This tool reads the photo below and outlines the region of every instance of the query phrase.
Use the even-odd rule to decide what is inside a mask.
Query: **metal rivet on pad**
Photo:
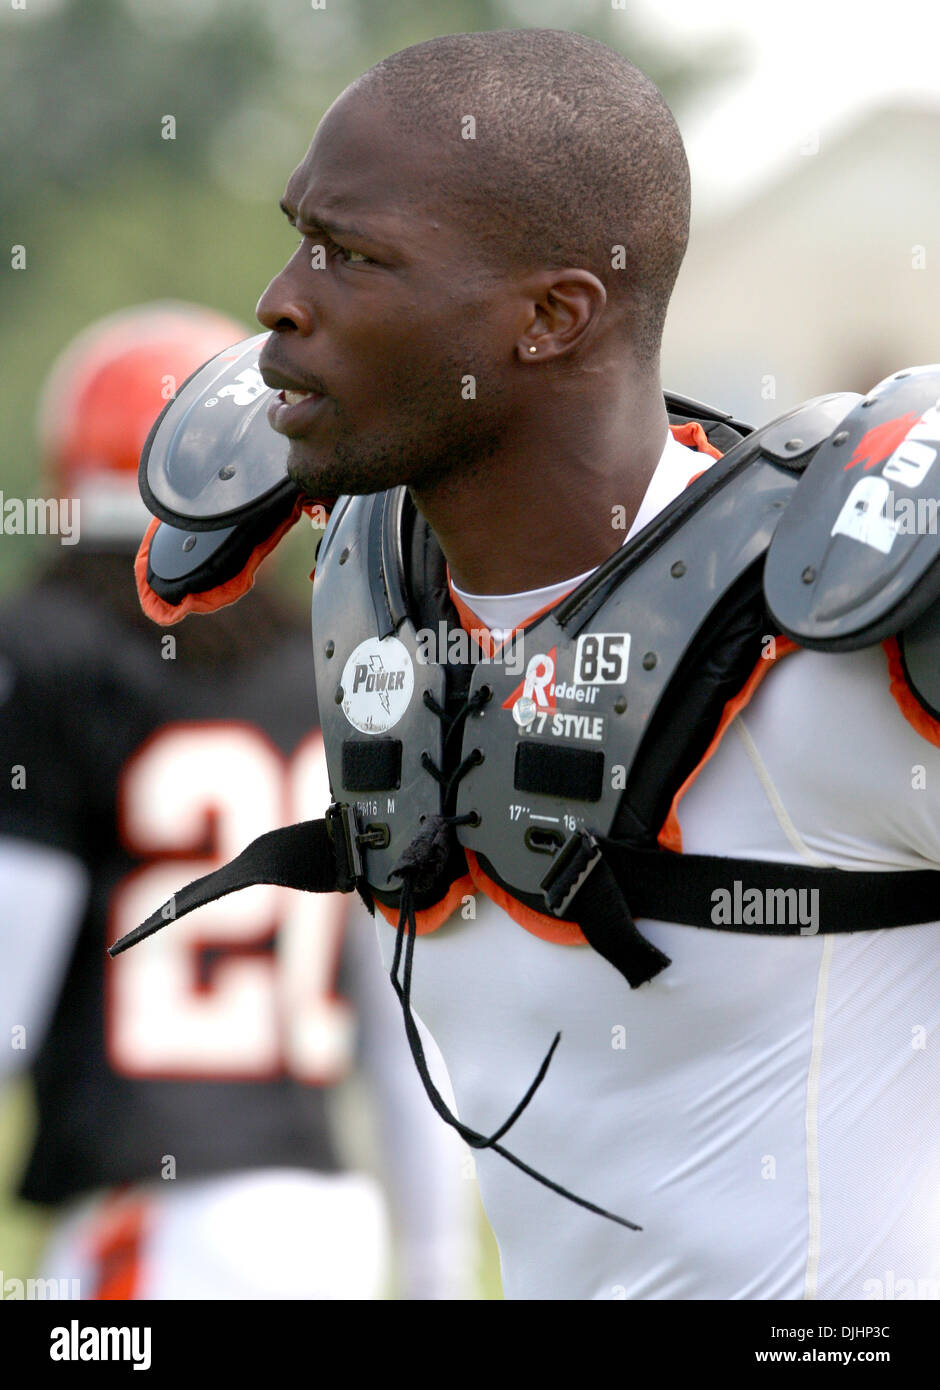
[[[191,551],[196,544],[197,540],[196,536],[191,534],[185,538],[182,544],[182,548],[185,553]]]
[[[614,705],[614,711],[619,714],[621,714],[627,710],[627,699],[621,695],[616,701]]]
[[[816,573],[815,568],[811,566],[807,566],[803,571],[801,577],[803,584],[811,584],[816,578]]]
[[[333,656],[335,649],[335,645],[332,639],[325,644],[325,654],[327,658],[331,658]]]
[[[235,476],[236,470],[234,466],[230,464],[227,464],[218,470],[218,478],[222,480],[229,480]]]
[[[654,668],[657,663],[657,657],[655,653],[651,652],[647,652],[642,659],[642,665],[644,670],[650,670]]]
[[[348,559],[349,555],[349,549],[347,546],[340,554],[338,563],[341,565],[345,564]]]
[[[849,432],[846,430],[841,430],[833,436],[831,441],[834,446],[839,446],[845,443],[849,436]]]
[[[804,441],[800,438],[793,438],[785,442],[785,449],[793,452],[804,447]]]
[[[537,711],[536,701],[529,697],[521,696],[514,703],[512,707],[512,714],[515,721],[520,727],[526,727],[534,721]]]
[[[678,578],[683,576],[686,571],[686,564],[680,560],[676,562],[671,566],[670,573],[673,577]]]
[[[334,697],[335,703],[340,704],[342,703],[344,696],[343,686],[339,685],[336,690]]]

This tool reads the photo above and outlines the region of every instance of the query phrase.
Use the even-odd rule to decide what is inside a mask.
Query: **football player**
[[[5,1074],[26,1066],[34,1082],[39,1121],[20,1194],[57,1215],[40,1273],[83,1298],[377,1298],[390,1290],[391,1210],[399,1236],[399,1292],[406,1298],[465,1296],[471,1290],[469,1210],[461,1156],[426,1106],[373,945],[339,899],[305,899],[265,886],[229,900],[146,959],[107,960],[106,946],[164,897],[178,874],[223,861],[248,837],[319,808],[328,800],[322,740],[317,728],[308,629],[262,584],[227,623],[195,618],[167,640],[139,612],[130,562],[145,516],[137,489],[137,464],[149,427],[195,366],[245,334],[239,324],[199,306],[168,302],[128,310],[94,324],[64,351],[43,390],[39,423],[48,492],[71,507],[72,534],[49,538],[50,561],[34,586],[5,603],[0,621],[0,903],[0,1014]],[[337,1088],[358,1061],[377,1103],[384,1188],[369,1173],[349,1170]]]
[[[940,702],[936,656],[936,538],[905,534],[884,512],[887,496],[935,495],[940,369],[903,370],[866,396],[823,397],[754,433],[717,410],[662,393],[661,326],[689,232],[689,172],[678,128],[655,85],[616,52],[572,32],[524,30],[444,36],[391,55],[338,96],[287,184],[282,205],[298,242],[257,307],[269,335],[258,359],[285,457],[262,500],[274,510],[285,477],[309,500],[341,495],[319,556],[312,610],[321,706],[335,805],[325,821],[305,830],[293,880],[310,889],[366,887],[381,912],[379,935],[415,1043],[410,1001],[442,1047],[500,1251],[507,1296],[616,1299],[869,1299],[902,1280],[923,1299],[940,1287],[940,989]],[[164,622],[214,598],[204,569],[186,596],[163,524],[184,528],[192,507],[167,489],[177,445],[166,431],[148,458],[155,514],[140,560],[144,602]],[[476,630],[476,658],[422,663],[417,636]],[[247,850],[215,886],[264,881],[272,848]],[[486,631],[522,630],[525,674],[509,675]],[[200,452],[203,486],[242,458],[231,423],[219,456]],[[167,418],[186,438],[204,416],[198,391]],[[212,881],[180,893],[180,912],[215,896]],[[536,1092],[527,1087],[556,1031],[562,1036]],[[214,594],[223,603],[240,585],[222,564]]]

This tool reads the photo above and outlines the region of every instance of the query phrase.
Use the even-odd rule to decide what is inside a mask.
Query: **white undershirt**
[[[940,1286],[940,924],[831,935],[769,938],[642,919],[638,926],[674,963],[636,991],[590,948],[559,945],[530,933],[480,892],[415,948],[413,1001],[444,1056],[462,1122],[489,1134],[525,1093],[556,1031],[563,1035],[543,1085],[502,1143],[554,1181],[643,1225],[642,1233],[625,1230],[562,1199],[487,1149],[474,1154],[483,1201],[499,1244],[507,1297],[557,1299],[848,1299],[938,1298]],[[861,870],[940,869],[940,752],[907,722],[890,694],[886,655],[878,647],[836,655],[799,651],[783,659],[735,721],[679,807],[683,852]],[[629,534],[634,534],[677,495],[708,459],[670,440]],[[483,622],[516,625],[578,580],[547,589],[506,596],[460,595]],[[390,961],[396,933],[379,923],[380,948]]]
[[[532,614],[556,602],[593,573],[593,567],[580,575],[539,589],[500,595],[471,594],[452,584],[453,590],[498,642],[503,640],[520,624]],[[690,478],[713,462],[712,458],[678,443],[669,431],[661,455],[632,524],[624,538],[624,544],[642,529],[687,485]]]

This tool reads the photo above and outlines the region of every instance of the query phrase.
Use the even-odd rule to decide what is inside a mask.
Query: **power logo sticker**
[[[410,704],[414,689],[414,670],[411,656],[402,642],[392,636],[382,639],[371,637],[357,646],[345,662],[342,678],[342,709],[349,723],[362,733],[383,734],[398,723]]]

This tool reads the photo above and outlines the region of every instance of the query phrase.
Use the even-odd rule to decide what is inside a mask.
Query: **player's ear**
[[[602,282],[592,272],[579,268],[568,268],[541,273],[528,283],[527,294],[531,302],[531,320],[516,346],[520,360],[536,363],[558,357],[569,352],[582,343],[598,322],[607,302],[607,292]]]

